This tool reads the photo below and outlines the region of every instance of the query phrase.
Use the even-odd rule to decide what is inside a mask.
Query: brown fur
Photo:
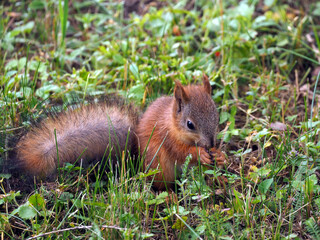
[[[65,162],[73,163],[80,158],[86,160],[96,160],[101,161],[104,156],[108,157],[110,151],[112,160],[121,159],[122,151],[125,150],[128,131],[130,130],[130,135],[128,143],[128,150],[133,151],[130,147],[137,145],[137,139],[134,132],[138,119],[138,114],[133,110],[123,104],[119,106],[117,101],[107,101],[102,103],[92,104],[62,113],[56,116],[52,116],[42,121],[38,126],[34,127],[24,136],[19,141],[15,149],[17,158],[24,171],[32,175],[44,177],[48,176],[55,172],[59,164],[61,167]],[[55,140],[55,136],[54,131],[56,131],[57,143]]]
[[[212,164],[212,158],[207,150],[214,146],[218,122],[218,113],[214,104],[211,98],[211,88],[208,79],[203,78],[204,85],[200,86],[192,85],[183,87],[180,82],[176,82],[174,97],[161,97],[151,104],[141,119],[137,128],[140,143],[141,151],[147,148],[144,165],[146,170],[147,168],[156,169],[159,165],[160,173],[156,174],[154,181],[154,185],[157,189],[161,190],[172,187],[177,173],[181,172],[181,167],[188,155],[192,155],[191,165],[196,165],[200,155],[200,164]],[[192,121],[195,126],[195,130],[189,130],[185,122],[188,120]],[[150,137],[151,139],[149,145],[147,146]],[[151,135],[154,128],[153,136]]]

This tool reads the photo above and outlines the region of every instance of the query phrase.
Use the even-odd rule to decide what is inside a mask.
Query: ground
[[[208,76],[213,88],[213,99],[218,107],[220,119],[217,149],[222,149],[228,162],[223,169],[186,168],[177,183],[178,189],[175,194],[165,192],[159,193],[153,191],[150,182],[146,181],[148,173],[120,171],[118,175],[108,172],[101,175],[95,166],[88,170],[67,166],[57,178],[43,181],[29,179],[17,171],[11,176],[1,175],[0,216],[2,238],[22,239],[34,236],[61,238],[187,239],[320,239],[319,218],[319,115],[319,89],[318,85],[319,59],[320,4],[316,1],[131,1],[73,1],[29,0],[25,1],[7,1],[0,3],[0,81],[1,127],[0,161],[4,174],[12,167],[10,152],[17,138],[51,111],[61,111],[61,105],[72,102],[75,98],[81,100],[115,92],[129,100],[143,111],[153,100],[162,95],[171,95],[176,79],[186,84],[199,82],[203,73]]]

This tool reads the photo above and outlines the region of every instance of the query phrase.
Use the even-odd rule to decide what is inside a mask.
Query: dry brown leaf
[[[274,122],[276,123],[271,123],[270,126],[271,129],[278,131],[286,131],[287,129],[287,128],[286,124],[279,122]]]

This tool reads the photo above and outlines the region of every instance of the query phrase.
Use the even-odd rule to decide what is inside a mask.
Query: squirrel
[[[224,165],[224,157],[221,152],[213,148],[216,142],[216,137],[218,125],[219,117],[215,104],[211,97],[211,89],[210,82],[205,74],[203,77],[203,85],[190,85],[183,87],[179,81],[175,81],[174,97],[168,96],[160,97],[151,104],[141,118],[137,127],[137,133],[140,143],[140,147],[143,151],[147,147],[144,159],[144,165],[145,169],[155,169],[159,166],[160,172],[154,176],[153,186],[161,190],[172,188],[176,175],[181,172],[181,166],[185,163],[187,155],[192,154],[190,165],[197,165],[199,158],[202,165],[213,165],[214,159],[219,167]],[[216,159],[212,158],[214,154]]]
[[[199,159],[201,164],[210,165],[216,160],[218,166],[224,164],[224,157],[219,156],[219,150],[215,153],[208,151],[215,146],[219,115],[211,96],[211,87],[208,78],[204,75],[202,85],[193,85],[183,86],[179,81],[175,81],[174,96],[167,96],[156,99],[141,116],[134,106],[125,104],[122,100],[108,100],[97,104],[83,105],[79,108],[60,113],[55,116],[50,116],[35,126],[19,139],[13,151],[19,167],[28,174],[34,176],[46,177],[52,175],[58,167],[67,162],[74,163],[80,158],[87,160],[100,160],[109,155],[108,148],[113,164],[120,162],[123,151],[128,150],[131,156],[140,156],[145,170],[159,168],[160,170],[154,177],[153,185],[156,189],[161,190],[172,188],[176,174],[175,169],[179,172],[188,155],[192,154],[191,165],[196,165]],[[212,158],[216,155],[216,159]]]

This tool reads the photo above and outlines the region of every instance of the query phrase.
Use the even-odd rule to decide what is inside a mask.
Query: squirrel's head
[[[194,85],[184,86],[178,81],[176,81],[174,92],[173,118],[175,123],[175,126],[179,133],[179,139],[187,144],[194,145],[208,149],[214,146],[216,141],[216,136],[219,119],[218,111],[211,97],[211,87],[208,78],[204,74],[203,79],[203,85]]]

